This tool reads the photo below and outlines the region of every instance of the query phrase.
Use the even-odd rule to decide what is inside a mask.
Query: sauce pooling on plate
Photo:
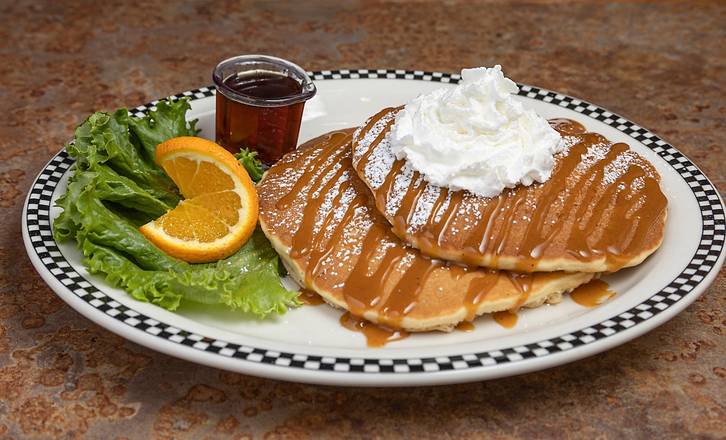
[[[324,300],[320,295],[313,291],[308,289],[301,289],[298,298],[303,304],[315,306],[319,305],[324,304]]]
[[[510,311],[502,311],[493,313],[493,319],[500,325],[505,328],[512,328],[516,325],[518,321],[518,317],[517,313]]]
[[[456,325],[456,330],[464,332],[471,332],[475,330],[475,326],[474,325],[471,321],[463,321]]]
[[[598,279],[594,279],[587,283],[578,287],[571,292],[570,297],[578,304],[587,307],[595,307],[607,301],[616,295],[616,293],[609,289],[609,285],[605,281]]]
[[[366,338],[368,347],[382,347],[389,342],[401,340],[408,337],[409,333],[403,330],[398,330],[379,325],[353,315],[346,311],[340,318],[340,324],[344,327],[350,330],[362,333]]]

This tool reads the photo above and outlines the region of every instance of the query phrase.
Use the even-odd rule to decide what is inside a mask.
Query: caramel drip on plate
[[[475,328],[474,324],[470,321],[463,321],[456,325],[456,330],[464,332],[471,332],[475,330]]]
[[[379,346],[387,341],[405,338],[406,332],[396,331],[406,317],[419,306],[423,288],[434,274],[459,279],[466,275],[469,280],[463,304],[467,311],[467,321],[475,318],[478,307],[500,280],[507,280],[519,292],[517,306],[526,301],[534,274],[518,274],[463,266],[429,258],[402,244],[391,233],[389,225],[371,205],[351,163],[350,145],[352,130],[331,133],[304,144],[299,150],[312,149],[310,153],[297,157],[294,161],[284,158],[268,171],[276,176],[293,175],[299,176],[280,195],[274,205],[278,209],[296,207],[300,212],[298,224],[290,224],[289,257],[303,261],[305,284],[310,285],[326,271],[333,271],[345,266],[344,279],[333,288],[339,292],[349,312],[340,319],[344,326],[365,333],[370,345]],[[335,254],[336,245],[345,241],[350,234],[356,234],[355,245],[351,255],[341,257],[355,259],[345,265],[339,263],[340,255]],[[408,204],[414,206],[424,184],[420,182],[416,190],[412,190]],[[376,312],[377,325],[358,318],[370,311]],[[454,217],[454,212],[449,208],[443,209],[443,199],[437,208],[442,210],[445,217]],[[393,187],[393,181],[386,181],[383,186]],[[462,195],[453,193],[452,200]],[[366,215],[356,215],[365,209]]]
[[[340,318],[340,324],[344,327],[350,330],[361,333],[365,336],[369,347],[381,347],[385,345],[389,342],[401,340],[408,337],[409,333],[403,330],[398,330],[375,324],[371,322],[353,315],[349,312],[345,312]]]
[[[394,233],[428,254],[456,259],[464,263],[497,267],[504,256],[510,261],[504,265],[518,272],[532,272],[543,258],[573,260],[585,263],[604,258],[607,272],[618,270],[635,257],[650,249],[659,236],[667,202],[659,186],[659,177],[653,166],[621,143],[613,144],[599,134],[586,132],[584,126],[572,120],[554,119],[549,122],[562,136],[569,148],[556,157],[554,171],[547,182],[526,187],[520,185],[492,198],[479,197],[466,192],[433,187],[423,180],[420,174],[406,167],[404,160],[394,160],[388,167],[380,156],[392,157],[386,134],[396,119],[389,117],[384,128],[373,140],[354,138],[354,149],[365,149],[355,165],[360,175],[368,180],[370,169],[385,173],[382,184],[373,190],[377,207],[392,224]],[[397,109],[388,109],[371,118],[361,131],[362,136],[384,116],[396,113]],[[426,218],[413,220],[414,212],[431,204]],[[436,194],[432,201],[425,192]]]
[[[578,304],[587,307],[595,307],[607,301],[616,295],[616,293],[609,289],[609,285],[605,281],[598,279],[594,279],[589,282],[574,289],[570,294],[571,298]]]
[[[302,304],[315,306],[323,304],[325,302],[322,297],[315,292],[311,290],[307,289],[301,289],[297,299],[304,303]]]
[[[502,311],[493,313],[493,319],[500,325],[505,328],[512,328],[516,325],[518,320],[518,316],[515,312],[509,311]]]

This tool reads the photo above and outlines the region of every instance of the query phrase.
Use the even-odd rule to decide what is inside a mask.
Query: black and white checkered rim
[[[473,369],[493,365],[513,363],[566,351],[602,340],[647,321],[682,300],[712,271],[724,248],[725,221],[723,205],[714,187],[696,166],[676,149],[642,127],[590,103],[554,92],[520,84],[520,95],[561,106],[600,121],[632,137],[662,157],[688,184],[700,206],[702,229],[699,246],[686,268],[664,288],[640,304],[623,313],[578,331],[534,343],[497,350],[428,358],[343,358],[274,351],[263,348],[237,344],[192,333],[148,317],[114,300],[76,272],[61,253],[52,237],[50,213],[51,198],[54,190],[73,162],[63,149],[46,166],[37,178],[28,197],[25,221],[32,246],[46,269],[70,291],[94,308],[127,325],[156,337],[216,355],[258,364],[316,371],[401,374]],[[418,71],[361,69],[310,72],[314,80],[326,80],[367,78],[419,80],[458,84],[460,76],[456,74]],[[212,86],[176,94],[173,98],[187,97],[193,100],[214,96],[215,91]],[[142,116],[159,101],[155,101],[131,110],[131,115]]]

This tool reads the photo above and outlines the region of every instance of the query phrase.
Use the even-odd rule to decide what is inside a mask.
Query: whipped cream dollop
[[[455,190],[464,189],[481,196],[492,197],[501,193],[504,188],[510,188],[519,184],[527,186],[535,182],[544,182],[551,176],[555,154],[563,149],[560,135],[541,117],[513,97],[519,90],[514,82],[504,76],[500,65],[490,68],[462,69],[462,80],[456,87],[440,89],[421,95],[410,102],[398,113],[388,139],[397,158],[404,159],[430,183]]]

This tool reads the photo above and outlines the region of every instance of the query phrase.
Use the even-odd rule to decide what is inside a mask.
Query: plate
[[[22,216],[23,237],[30,260],[47,284],[68,304],[89,319],[131,341],[186,360],[236,372],[284,380],[325,384],[368,386],[406,386],[454,383],[489,379],[535,371],[574,361],[620,345],[666,322],[692,303],[711,284],[724,260],[724,210],[722,200],[706,176],[680,152],[649,131],[628,120],[588,102],[540,88],[521,84],[518,98],[547,118],[568,117],[616,142],[625,142],[655,165],[662,177],[662,188],[669,200],[667,229],[662,247],[641,265],[604,278],[618,295],[597,308],[583,308],[567,297],[561,304],[520,311],[519,323],[511,330],[499,326],[489,317],[478,318],[473,332],[431,333],[417,334],[382,348],[368,348],[362,335],[339,326],[340,312],[327,306],[305,306],[277,317],[261,321],[216,306],[186,305],[174,313],[133,299],[122,290],[111,287],[101,277],[89,274],[81,263],[81,255],[73,242],[55,243],[50,226],[60,210],[53,203],[64,192],[72,160],[63,149],[40,172],[28,194]],[[459,75],[434,72],[365,69],[311,72],[319,92],[306,106],[300,136],[300,142],[330,130],[359,125],[383,107],[399,105],[419,94],[459,82]],[[175,95],[192,99],[188,118],[198,118],[202,136],[214,139],[215,89],[205,87]],[[154,106],[155,102],[130,110],[133,115],[142,115]]]

